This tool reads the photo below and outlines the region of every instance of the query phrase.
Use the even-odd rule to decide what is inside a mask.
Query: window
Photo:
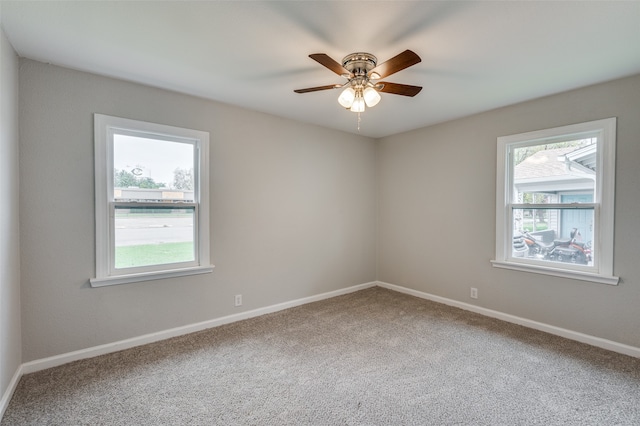
[[[96,114],[94,118],[95,135],[96,247],[96,277],[90,280],[92,287],[212,272],[209,257],[209,225],[208,154],[209,134],[204,132]]]
[[[492,263],[497,267],[526,271],[610,284],[618,284],[618,278],[613,276],[615,144],[616,118],[601,120],[539,131],[501,137],[497,139],[496,258]]]

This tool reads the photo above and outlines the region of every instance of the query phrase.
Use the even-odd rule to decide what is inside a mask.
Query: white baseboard
[[[17,369],[12,378],[0,401],[0,421],[1,421],[12,397],[16,389],[20,379],[24,373],[21,364]]]
[[[566,329],[508,314],[474,305],[442,297],[396,285],[378,281],[376,284],[381,287],[407,294],[447,305],[474,312],[486,316],[498,319],[569,339],[633,357],[640,358],[640,348],[597,337]]]
[[[166,330],[84,349],[28,362],[21,365],[23,375],[54,367],[78,360],[85,359],[171,338],[219,326],[230,323],[255,317],[314,302],[346,294],[376,286],[376,282],[370,282],[312,296],[226,316],[206,321]]]

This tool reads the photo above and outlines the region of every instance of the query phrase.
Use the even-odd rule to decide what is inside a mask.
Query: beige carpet
[[[24,376],[3,418],[2,425],[518,425],[640,425],[640,359],[628,357],[479,315],[379,288],[373,288],[197,333],[67,365]]]

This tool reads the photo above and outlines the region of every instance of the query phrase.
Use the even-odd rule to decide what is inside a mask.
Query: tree
[[[133,187],[137,186],[136,177],[130,172],[125,170],[121,170],[115,169],[114,174],[114,187],[119,188],[124,188]]]
[[[132,172],[122,169],[123,170],[115,169],[114,172],[114,188],[122,188],[135,187],[149,189],[156,189],[161,188],[167,185],[163,183],[156,183],[153,178],[149,177],[141,177],[135,176]]]
[[[187,170],[179,167],[174,170],[174,176],[173,185],[174,189],[185,190],[194,190],[194,171],[193,167]]]
[[[593,138],[591,139],[586,139],[562,142],[554,142],[547,144],[535,145],[526,147],[518,148],[514,149],[514,165],[517,165],[532,155],[539,151],[551,149],[555,149],[569,147],[573,147],[577,149],[584,146],[589,145],[595,141]]]
[[[138,187],[148,189],[156,189],[161,188],[167,186],[163,183],[156,183],[153,178],[149,177],[145,177],[141,178],[137,178],[138,182]]]

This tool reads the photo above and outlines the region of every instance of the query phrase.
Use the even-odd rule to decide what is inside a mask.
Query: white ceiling
[[[296,95],[294,89],[339,83],[345,80],[307,57],[312,53],[326,53],[338,62],[349,53],[363,51],[377,55],[380,64],[406,49],[414,50],[423,61],[384,80],[425,87],[415,98],[383,93],[379,105],[362,113],[360,135],[382,137],[514,103],[617,78],[640,73],[640,1],[552,1],[407,1],[250,1],[129,1],[39,2],[2,0],[0,10],[3,29],[18,54],[22,57],[173,90],[326,127],[357,133],[357,115],[338,106],[338,89]]]

